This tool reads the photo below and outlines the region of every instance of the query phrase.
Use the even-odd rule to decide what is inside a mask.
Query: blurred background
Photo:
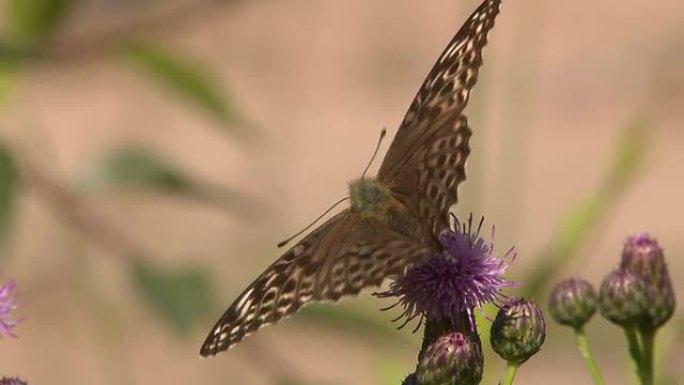
[[[382,384],[398,384],[414,367],[421,336],[389,323],[396,313],[378,311],[391,303],[366,295],[334,305],[316,305],[243,341],[238,347],[211,359],[200,359],[198,348],[223,309],[281,252],[274,245],[306,225],[333,202],[347,194],[347,182],[361,175],[383,126],[393,135],[421,82],[448,41],[479,3],[471,0],[319,0],[167,0],[163,1],[59,0],[0,0],[0,282],[17,279],[22,302],[17,337],[0,340],[0,375],[18,375],[33,384]],[[684,4],[681,0],[527,1],[505,1],[484,54],[484,67],[467,111],[474,133],[467,181],[461,185],[457,214],[485,215],[487,225],[496,224],[497,243],[502,252],[514,244],[520,256],[509,270],[509,278],[525,283],[518,292],[546,304],[549,286],[564,277],[581,275],[599,286],[603,276],[617,266],[625,237],[645,229],[658,238],[665,251],[679,298],[683,298],[684,210]],[[570,332],[549,321],[547,341],[542,351],[520,369],[517,384],[574,384],[591,382]],[[586,331],[608,383],[629,383],[633,379],[622,332],[597,316]],[[658,375],[662,384],[677,384],[684,373],[684,319],[680,310],[659,335]],[[503,362],[493,355],[486,360],[486,383],[495,383],[503,372]]]

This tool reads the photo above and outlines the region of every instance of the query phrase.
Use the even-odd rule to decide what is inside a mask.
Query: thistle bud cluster
[[[637,372],[643,383],[652,383],[652,356],[655,332],[669,320],[674,312],[676,302],[673,288],[663,251],[656,240],[647,233],[640,233],[634,236],[628,237],[623,247],[619,267],[604,277],[597,295],[590,283],[578,278],[569,279],[561,282],[554,287],[549,298],[549,310],[554,320],[560,324],[574,328],[580,340],[580,348],[586,348],[585,338],[582,328],[592,317],[598,307],[602,316],[610,322],[623,328],[628,339],[630,353],[636,364]]]
[[[669,273],[663,252],[655,238],[644,232],[628,238],[624,246],[619,268],[606,276],[601,286],[600,293],[600,308],[603,316],[610,321],[620,326],[645,330],[656,330],[669,320],[675,310],[675,298]]]
[[[669,320],[675,309],[675,296],[664,255],[656,239],[644,232],[627,238],[624,246],[619,267],[605,276],[599,290],[598,296],[589,282],[576,278],[563,281],[553,288],[549,301],[549,310],[554,320],[562,325],[580,327],[590,320],[598,307],[602,316],[611,322],[622,327],[646,329],[658,329]]]

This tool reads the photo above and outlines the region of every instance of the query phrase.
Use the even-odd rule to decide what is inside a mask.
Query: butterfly
[[[208,335],[200,350],[201,356],[212,356],[228,349],[262,327],[276,322],[294,313],[303,306],[314,301],[337,300],[344,296],[358,294],[363,288],[380,285],[386,278],[400,275],[410,266],[428,258],[439,250],[437,235],[449,226],[449,209],[457,200],[457,187],[465,178],[465,163],[470,151],[468,141],[472,133],[463,112],[482,63],[482,51],[499,10],[500,0],[484,0],[463,25],[440,56],[420,88],[400,125],[375,178],[363,177],[350,183],[350,207],[334,216],[302,239],[272,264],[251,284],[238,297],[220,318]]]

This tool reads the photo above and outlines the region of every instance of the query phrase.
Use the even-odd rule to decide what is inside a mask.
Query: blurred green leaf
[[[645,121],[639,120],[625,130],[618,143],[615,159],[612,166],[612,170],[606,179],[607,188],[614,186],[620,186],[630,180],[643,162],[648,144],[649,138],[648,125]]]
[[[254,199],[238,191],[219,185],[197,181],[194,177],[150,150],[134,146],[124,146],[116,149],[95,164],[82,182],[83,188],[91,190],[105,190],[125,188],[144,188],[157,190],[166,193],[177,194],[183,198],[224,210],[228,214],[251,220],[257,218],[262,214],[261,207]]]
[[[211,115],[225,123],[238,123],[240,119],[228,101],[225,92],[217,87],[218,82],[209,75],[207,70],[194,63],[159,46],[147,43],[133,43],[125,46],[124,53],[130,60],[177,94],[198,105]]]
[[[18,76],[17,66],[13,63],[8,62],[4,60],[0,62],[0,107],[3,107],[7,101],[10,94],[17,80]]]
[[[7,9],[9,31],[16,44],[25,45],[33,45],[41,42],[51,35],[63,20],[70,8],[74,4],[73,0],[8,0]]]
[[[413,325],[407,325],[403,330],[397,330],[396,325],[390,321],[392,317],[375,317],[362,310],[352,309],[344,304],[339,304],[332,306],[329,304],[313,304],[302,309],[295,319],[306,322],[313,322],[319,325],[331,326],[336,329],[350,331],[366,335],[371,335],[375,337],[379,337],[396,342],[402,342],[413,341],[411,332]]]
[[[174,269],[174,270],[153,266],[148,262],[138,258],[131,266],[135,286],[141,297],[145,299],[154,311],[159,315],[179,334],[186,334],[205,316],[214,312],[217,298],[213,284],[207,272],[196,268]]]
[[[132,146],[126,146],[116,150],[108,156],[91,172],[86,181],[86,186],[93,188],[130,187],[139,187],[154,188],[166,191],[184,193],[192,190],[193,184],[188,176],[171,163],[163,159],[149,150]]]
[[[404,368],[396,363],[387,361],[382,363],[378,371],[378,375],[379,379],[378,383],[382,385],[401,385],[404,380],[408,375],[413,368]]]
[[[19,173],[11,152],[9,148],[4,144],[0,144],[0,245],[4,244],[10,231],[13,214],[15,209],[19,180]]]
[[[623,133],[616,147],[613,163],[607,172],[602,182],[593,194],[573,207],[560,222],[557,232],[551,242],[542,252],[537,263],[524,280],[524,296],[534,298],[547,288],[550,282],[563,267],[578,255],[578,251],[584,246],[595,232],[602,220],[608,216],[612,208],[630,186],[642,164],[647,149],[648,137],[649,132],[645,123],[639,122],[628,127]]]
[[[601,193],[589,198],[584,201],[577,204],[573,210],[566,214],[566,217],[560,220],[559,229],[556,236],[555,247],[557,254],[564,255],[573,255],[581,246],[593,228],[593,225],[599,220],[598,216],[604,208],[605,204],[601,198]]]

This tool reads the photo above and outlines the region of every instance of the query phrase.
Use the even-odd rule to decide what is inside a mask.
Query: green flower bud
[[[675,297],[664,255],[655,238],[650,237],[647,233],[641,233],[628,238],[623,250],[621,268],[635,274],[641,278],[648,298],[647,307],[648,314],[642,326],[657,328],[661,326],[671,318],[675,308]]]
[[[490,339],[492,347],[497,354],[509,362],[522,363],[539,351],[545,339],[545,323],[542,311],[538,305],[533,302],[520,299],[516,299],[502,306],[499,310],[491,328]]]
[[[606,276],[601,286],[599,296],[600,310],[602,315],[611,322],[624,327],[638,326],[648,315],[647,307],[648,301],[645,288],[642,279],[637,275],[625,270],[615,270]]]
[[[572,278],[561,282],[555,286],[551,292],[549,303],[549,310],[554,320],[560,324],[577,328],[581,327],[592,318],[596,311],[598,304],[598,300],[596,292],[591,284],[584,280],[577,278]]]
[[[476,385],[481,382],[484,362],[480,344],[470,339],[464,334],[457,332],[442,336],[424,350],[420,357],[416,375],[417,383],[421,385]]]

